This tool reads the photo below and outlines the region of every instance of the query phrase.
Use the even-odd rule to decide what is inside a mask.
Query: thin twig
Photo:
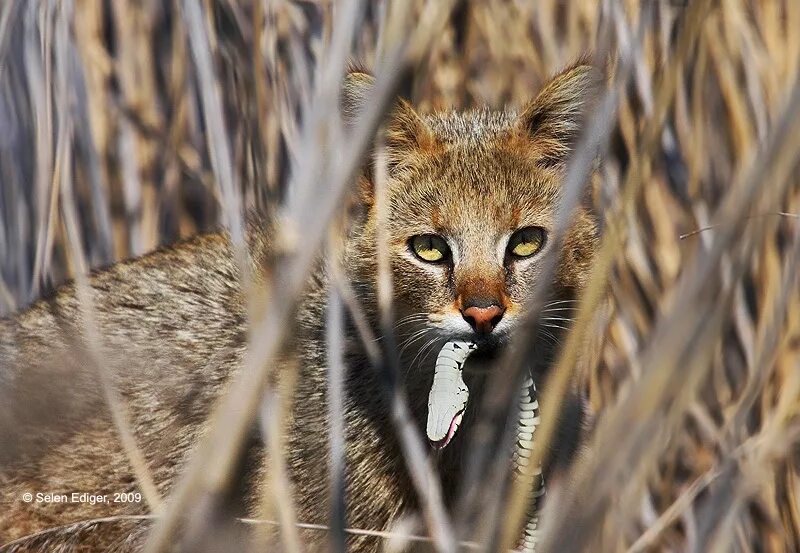
[[[0,544],[0,549],[23,545],[30,541],[77,527],[82,526],[87,527],[99,524],[132,521],[155,521],[159,516],[150,514],[151,515],[118,515],[82,520],[59,526],[53,527],[31,534],[26,535],[4,544]],[[426,543],[433,542],[430,537],[422,535],[348,527],[343,529],[348,535],[376,537],[387,540],[395,539]],[[245,524],[281,526],[280,522],[266,519],[246,518],[237,518],[236,520]],[[294,524],[298,529],[330,532],[331,528],[327,525],[298,522]],[[458,546],[471,550],[479,549],[478,544],[471,542],[460,542]],[[507,553],[518,553],[515,549]]]
[[[701,233],[718,227],[723,224],[739,224],[739,222],[731,222],[727,223],[718,223],[720,224],[706,226],[678,236],[680,240],[683,240]],[[778,216],[797,219],[800,218],[800,215],[792,213],[780,212],[775,212],[773,213],[767,213],[749,216],[744,219],[746,221],[756,218],[770,216]]]

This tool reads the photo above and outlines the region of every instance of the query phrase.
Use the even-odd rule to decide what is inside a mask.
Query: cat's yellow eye
[[[508,246],[508,250],[511,255],[518,258],[527,258],[537,253],[544,246],[545,240],[545,230],[539,227],[527,227],[517,231],[511,236]]]
[[[433,263],[448,260],[450,253],[450,249],[446,242],[442,237],[432,234],[425,234],[412,237],[409,242],[410,248],[417,257],[424,261]]]

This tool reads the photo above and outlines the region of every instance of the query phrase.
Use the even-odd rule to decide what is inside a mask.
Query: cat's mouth
[[[476,350],[471,354],[470,358],[480,358],[493,359],[497,357],[509,343],[511,335],[507,330],[506,332],[495,332],[488,334],[477,334],[473,333],[455,334],[449,336],[449,340],[469,342],[475,344]]]
[[[497,339],[491,340],[475,340],[477,348],[470,356],[470,360],[474,362],[470,364],[470,367],[474,366],[476,362],[480,362],[480,364],[490,363],[497,360],[502,354],[507,344],[504,340]]]
[[[469,355],[469,363],[464,364],[463,371],[466,374],[485,374],[490,372],[496,367],[498,360],[502,357],[508,346],[508,341],[502,337],[484,337],[478,338],[472,337],[470,341],[474,342],[476,349]]]

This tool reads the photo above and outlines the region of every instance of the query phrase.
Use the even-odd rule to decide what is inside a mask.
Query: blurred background
[[[569,384],[585,391],[597,425],[587,453],[576,466],[548,542],[557,551],[800,551],[800,287],[797,262],[800,245],[800,138],[798,84],[800,73],[800,3],[793,0],[596,1],[592,0],[476,0],[457,3],[417,65],[402,78],[401,92],[423,111],[523,104],[556,71],[588,52],[606,64],[619,96],[603,164],[592,180],[592,198],[606,236],[591,286],[598,293],[580,328],[579,354]],[[99,267],[221,225],[222,175],[247,208],[263,211],[291,194],[292,178],[309,158],[301,134],[343,1],[198,0],[203,18],[199,29],[183,14],[182,3],[165,0],[3,1],[0,5],[0,316],[26,305],[70,277],[80,266],[70,253],[69,240],[77,237],[91,267]],[[373,68],[387,52],[385,32],[391,1],[365,1],[349,54],[351,61]],[[212,73],[198,65],[198,35],[206,38]],[[211,118],[204,96],[211,88],[218,92],[220,110]],[[587,534],[572,541],[557,537],[579,521]],[[74,214],[79,234],[70,236],[64,219]],[[425,1],[407,0],[414,14],[422,13]]]

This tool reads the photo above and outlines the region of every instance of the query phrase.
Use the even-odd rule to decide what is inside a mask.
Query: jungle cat
[[[587,110],[600,85],[596,69],[579,62],[558,74],[521,110],[418,114],[405,100],[398,100],[386,124],[388,232],[402,386],[422,436],[437,347],[453,339],[474,341],[487,360],[504,348],[523,314],[523,306],[541,271],[541,258],[553,245],[550,237],[567,161]],[[147,513],[145,502],[106,503],[38,501],[35,494],[138,492],[137,483],[114,426],[95,371],[87,361],[76,285],[69,283],[0,324],[0,544],[15,542],[7,551],[139,550],[146,536],[148,521],[125,520],[72,524],[111,515]],[[92,273],[89,280],[102,354],[131,419],[133,433],[162,497],[166,497],[203,428],[212,406],[242,362],[248,336],[248,312],[231,243],[225,232],[207,234]],[[384,530],[399,516],[415,509],[417,502],[389,416],[381,382],[348,321],[345,396],[348,527]],[[286,455],[299,521],[324,525],[329,521],[327,441],[325,318],[329,278],[323,262],[309,278],[283,358],[285,366],[298,366],[296,392],[286,424]],[[543,374],[589,272],[598,232],[588,208],[580,207],[564,241],[544,315],[549,316],[532,367]],[[378,328],[376,290],[376,219],[372,173],[369,162],[355,184],[356,219],[344,242],[342,266],[373,328]],[[259,517],[259,485],[265,472],[261,445],[255,431],[235,504],[243,516]],[[468,408],[461,432],[437,455],[445,498],[453,502],[474,410]],[[257,283],[272,249],[268,222],[256,217],[248,221],[248,263]],[[354,71],[345,76],[341,101],[345,119],[358,113],[374,81],[366,72]],[[576,407],[565,418],[566,450],[573,451],[582,410]],[[380,538],[350,536],[349,550],[374,551],[383,548]],[[302,534],[310,550],[327,548],[326,533],[309,531]],[[481,371],[475,371],[470,387],[480,387]],[[23,493],[34,493],[34,502],[23,501]]]

